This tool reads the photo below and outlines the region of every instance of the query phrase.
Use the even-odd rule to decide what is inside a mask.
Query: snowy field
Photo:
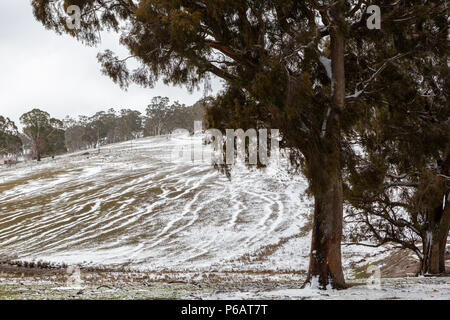
[[[297,281],[303,279],[307,270],[310,239],[310,218],[313,201],[304,195],[306,181],[300,176],[291,177],[287,172],[287,162],[282,159],[263,170],[254,170],[241,166],[234,167],[230,180],[210,165],[210,146],[204,146],[201,137],[176,136],[147,138],[102,147],[98,150],[90,150],[43,160],[41,164],[27,162],[11,168],[0,168],[0,258],[4,261],[43,261],[58,265],[77,265],[83,268],[108,268],[138,272],[169,272],[181,274],[184,279],[191,280],[203,272],[232,273],[272,280]],[[353,278],[353,268],[387,256],[386,250],[343,246],[343,261],[347,278]],[[320,294],[286,288],[278,290],[265,290],[263,294],[248,291],[253,298],[300,297],[320,298]],[[449,292],[449,278],[442,278],[439,283],[424,285],[420,292],[406,290],[402,298],[422,297],[436,289]],[[217,294],[210,297],[225,298],[250,298],[245,292]],[[369,292],[354,288],[345,293],[351,298],[364,297]],[[377,298],[386,298],[380,290]],[[411,286],[406,278],[405,287]]]
[[[27,163],[18,168],[0,169],[0,255],[21,260],[42,261],[90,266],[126,267],[142,270],[223,269],[241,266],[241,261],[248,261],[248,255],[270,245],[275,245],[287,237],[296,238],[295,245],[285,256],[259,264],[255,263],[254,268],[305,270],[307,262],[309,236],[307,231],[300,239],[296,237],[306,222],[310,209],[310,200],[301,197],[306,185],[302,177],[290,178],[284,170],[273,167],[263,171],[241,168],[234,171],[231,180],[212,167],[208,157],[210,147],[202,147],[201,138],[177,136],[144,139],[102,147],[100,151],[90,150],[89,155],[75,154],[44,160],[42,164]],[[174,155],[180,146],[193,146],[199,156],[196,161],[184,161]]]

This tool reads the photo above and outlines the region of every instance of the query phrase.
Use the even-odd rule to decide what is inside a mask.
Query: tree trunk
[[[336,170],[327,178],[331,179],[326,183],[326,190],[321,194],[315,196],[312,239],[309,268],[307,279],[305,283],[318,284],[320,289],[326,289],[330,284],[332,288],[342,289],[346,287],[341,262],[341,249],[343,210],[343,197],[342,180],[340,174],[340,170]]]
[[[429,217],[430,221],[429,222],[430,229],[426,231],[423,237],[423,258],[421,264],[420,274],[424,275],[425,274],[435,275],[445,273],[445,255],[447,243],[447,239],[450,226],[450,207],[447,206],[448,202],[447,203],[444,197],[444,205],[442,204],[435,209],[435,214]]]
[[[447,240],[450,229],[450,184],[448,180],[444,184],[446,187],[443,197],[442,208],[442,215],[439,228],[439,236],[438,240],[439,244],[439,273],[446,273],[445,266],[445,259],[447,244]],[[442,162],[440,170],[441,173],[446,176],[450,176],[450,152],[447,152],[446,156]]]
[[[41,161],[41,151],[39,147],[40,146],[37,146],[35,152],[37,161]]]
[[[310,189],[314,195],[315,200],[310,261],[307,279],[305,283],[318,284],[320,289],[326,289],[330,284],[332,288],[341,289],[346,288],[341,261],[341,246],[343,222],[343,188],[340,158],[341,158],[341,141],[340,112],[335,107],[326,120],[327,127],[326,135],[319,139],[316,147],[305,156],[310,178]]]
[[[442,234],[441,237],[439,244],[439,273],[446,273],[445,262],[447,243],[448,231],[449,231],[447,227],[447,232],[446,234]]]
[[[345,107],[345,66],[344,62],[345,39],[338,26],[334,25],[330,29],[330,39],[332,79],[331,94],[331,108],[325,117],[322,127],[325,133],[318,141],[317,149],[310,151],[308,167],[311,172],[311,186],[315,199],[312,239],[309,269],[307,279],[305,283],[318,284],[320,289],[326,289],[330,284],[332,288],[341,289],[346,288],[341,259],[341,248],[343,213],[343,195],[342,176],[340,159],[341,155],[341,133],[340,116]],[[342,10],[338,10],[334,13],[336,20],[343,21]]]
[[[424,251],[424,261],[422,271],[423,274],[439,274],[439,249],[438,232],[430,230],[426,232],[424,243],[423,245]]]
[[[446,273],[445,266],[445,257],[447,245],[447,240],[450,228],[450,203],[449,199],[450,197],[450,193],[447,193],[446,197],[444,198],[443,213],[441,220],[437,242],[439,243],[438,262],[439,273]]]
[[[437,232],[433,232],[432,230],[427,230],[423,237],[423,258],[421,263],[421,267],[420,274],[423,275],[429,274],[430,275],[435,275],[440,273],[439,269],[439,265],[440,245],[439,241],[437,240],[438,236]]]

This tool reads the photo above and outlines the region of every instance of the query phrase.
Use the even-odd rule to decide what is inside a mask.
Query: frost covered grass
[[[177,136],[146,138],[62,156],[54,160],[46,159],[41,163],[27,162],[14,167],[0,169],[0,267],[0,298],[112,298],[241,298],[321,298],[321,294],[315,291],[298,291],[308,267],[311,232],[312,201],[304,195],[306,181],[300,176],[291,177],[287,172],[286,158],[262,171],[240,166],[233,169],[230,180],[213,168],[208,160],[209,146],[203,146],[201,137]],[[393,253],[385,248],[344,247],[342,251],[347,280],[363,284],[368,266],[378,261],[384,276],[402,276],[397,260],[407,259],[405,253],[386,261]],[[393,290],[387,293],[351,288],[346,294],[327,292],[328,297],[363,297],[386,298],[390,295],[402,298],[422,297],[422,293],[408,288],[418,282],[408,279],[385,283]],[[79,266],[84,288],[67,286],[67,266]],[[195,152],[194,161],[179,161],[174,151],[182,149]],[[448,279],[435,283],[438,290],[448,288]],[[406,295],[397,290],[402,285],[408,286]]]
[[[179,275],[159,274],[160,280],[155,280],[156,274],[136,272],[124,272],[82,271],[81,276],[81,282],[75,285],[68,283],[68,275],[62,272],[24,273],[0,273],[0,300],[11,299],[34,299],[38,300],[49,299],[162,299],[166,300],[177,299],[216,299],[220,300],[227,299],[276,299],[314,300],[325,299],[378,300],[421,299],[446,300],[450,299],[450,277],[420,278],[396,278],[382,279],[379,288],[370,287],[366,285],[365,281],[349,281],[351,288],[344,290],[330,290],[324,291],[311,287],[299,289],[300,281],[287,278],[283,279],[271,280],[269,275],[260,274],[261,278],[254,277],[228,278],[224,276],[206,277],[198,281],[191,279],[180,280]]]
[[[305,224],[310,210],[310,200],[301,196],[307,184],[302,177],[290,177],[283,168],[272,167],[262,171],[241,167],[233,171],[231,181],[212,167],[210,161],[174,161],[172,149],[192,145],[206,158],[210,148],[203,146],[200,138],[176,136],[150,138],[102,147],[100,151],[92,150],[64,156],[38,164],[24,163],[19,167],[0,170],[0,255],[15,260],[73,264],[88,267],[104,266],[121,268],[125,267],[140,270],[182,269],[205,270],[220,268],[226,270],[242,266],[240,257],[253,254],[261,256],[262,248],[274,247],[265,254],[272,255],[288,239],[293,238]],[[304,250],[303,256],[285,257],[276,264],[266,263],[255,265],[254,270],[267,269],[271,270],[288,269],[303,270],[307,262],[307,253],[302,242],[296,251]]]

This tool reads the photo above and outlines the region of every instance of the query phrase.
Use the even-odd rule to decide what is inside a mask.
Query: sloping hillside
[[[210,147],[202,145],[202,137],[179,136],[150,138],[102,147],[100,151],[92,150],[45,160],[40,164],[28,162],[16,167],[2,169],[0,175],[0,255],[12,259],[98,266],[137,268],[147,270],[172,269],[224,269],[242,265],[252,254],[272,245],[276,246],[286,238],[301,238],[285,257],[253,265],[257,269],[282,269],[305,270],[307,263],[309,232],[300,232],[308,220],[310,201],[302,196],[306,185],[302,177],[289,177],[283,165],[271,167],[263,171],[238,167],[233,170],[231,181],[212,167],[208,158]],[[195,161],[177,158],[182,147],[196,152]]]
[[[142,139],[45,160],[41,163],[28,162],[12,167],[2,167],[0,173],[0,278],[4,286],[0,290],[0,295],[23,297],[23,285],[29,286],[27,293],[31,298],[48,297],[42,294],[61,296],[71,276],[65,266],[76,265],[82,269],[81,282],[83,290],[69,287],[68,297],[109,297],[112,292],[120,297],[128,296],[131,292],[162,296],[176,294],[157,283],[189,283],[189,290],[181,284],[178,293],[191,292],[189,297],[206,298],[243,298],[248,290],[249,296],[265,298],[322,298],[321,293],[314,291],[298,291],[299,281],[304,278],[308,265],[312,202],[305,195],[306,182],[302,177],[288,175],[286,159],[274,162],[264,170],[253,170],[241,165],[233,168],[230,180],[212,167],[210,161],[210,147],[203,145],[201,136],[192,137],[177,135]],[[383,248],[351,247],[343,246],[343,261],[347,279],[363,285],[371,274],[367,271],[370,264],[380,265],[382,277],[413,275],[415,261],[409,252],[397,252]],[[344,296],[337,292],[335,298],[426,298],[430,294],[445,294],[449,277],[436,280],[418,279],[414,280],[402,279],[384,282],[379,290],[361,288],[345,292]],[[434,281],[443,287],[439,292],[422,290],[422,282],[435,289]],[[147,291],[148,281],[155,281],[156,291]],[[104,293],[102,287],[115,289]],[[196,282],[204,283],[197,289]]]

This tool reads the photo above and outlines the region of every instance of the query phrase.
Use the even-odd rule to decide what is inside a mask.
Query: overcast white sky
[[[67,115],[76,116],[81,114],[90,115],[98,111],[110,108],[128,108],[144,111],[153,96],[161,95],[169,97],[172,101],[177,100],[188,105],[192,104],[203,96],[203,89],[190,95],[186,88],[166,86],[161,83],[151,90],[132,85],[127,91],[123,91],[106,76],[102,75],[96,57],[97,53],[106,49],[110,49],[122,56],[126,57],[127,53],[124,48],[119,46],[117,36],[105,34],[101,46],[96,48],[85,47],[69,36],[58,36],[52,31],[47,30],[33,18],[30,0],[0,0],[0,115],[8,117],[20,126],[19,119],[22,114],[36,107],[48,112],[54,117],[61,119]],[[220,87],[220,81],[214,81],[213,89],[217,91]]]

